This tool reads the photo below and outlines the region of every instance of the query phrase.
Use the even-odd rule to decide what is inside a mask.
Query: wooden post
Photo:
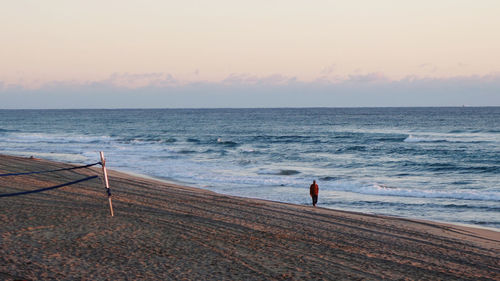
[[[103,172],[105,185],[108,196],[109,205],[110,209],[111,216],[114,216],[112,204],[111,195],[108,179],[107,172],[105,165],[105,160],[104,155],[102,151],[100,151],[101,164]]]

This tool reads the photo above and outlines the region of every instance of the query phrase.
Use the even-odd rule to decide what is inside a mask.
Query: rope
[[[97,165],[102,165],[101,161],[96,163],[90,164],[82,166],[73,167],[69,168],[65,168],[52,170],[42,171],[30,172],[18,173],[14,173],[0,174],[0,178],[1,177],[13,176],[22,175],[38,174],[45,173],[54,172],[67,170],[71,170],[85,168]]]
[[[21,192],[4,194],[0,194],[0,198],[3,197],[8,197],[22,195],[33,193],[36,193],[49,190],[58,188],[74,184],[93,179],[99,177],[97,176],[91,176],[86,178],[85,178],[71,182],[58,185],[50,187],[34,190]],[[96,164],[92,164],[92,165],[96,165],[97,163]]]

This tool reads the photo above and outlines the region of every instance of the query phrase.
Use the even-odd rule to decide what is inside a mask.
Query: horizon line
[[[430,106],[343,106],[337,107],[327,106],[289,107],[222,107],[140,107],[106,108],[93,107],[83,108],[0,108],[0,110],[70,110],[206,110],[229,109],[369,109],[392,108],[493,108],[500,107],[500,105],[476,105],[472,106],[466,105],[457,106],[459,105],[436,106],[428,105]]]

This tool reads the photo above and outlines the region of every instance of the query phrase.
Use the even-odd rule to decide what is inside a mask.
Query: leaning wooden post
[[[112,204],[111,195],[108,179],[107,172],[105,164],[105,160],[104,155],[102,151],[100,151],[101,164],[103,172],[105,185],[107,192],[110,210],[111,216],[114,216]]]

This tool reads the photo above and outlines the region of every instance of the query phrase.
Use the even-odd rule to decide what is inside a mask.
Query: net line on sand
[[[51,170],[43,171],[26,172],[18,173],[12,173],[0,174],[0,177],[14,176],[23,175],[40,174],[54,172],[69,170],[73,170],[78,169],[91,167],[97,165],[102,165],[102,163],[101,162],[97,162],[95,163],[94,163],[82,166],[78,166],[69,168],[64,168]]]
[[[106,167],[106,162],[103,151],[100,151],[100,155],[101,161],[95,163],[67,168],[63,168],[50,170],[40,171],[27,172],[15,173],[10,173],[0,174],[0,177],[17,176],[24,175],[39,174],[63,171],[80,169],[87,168],[97,165],[101,165],[103,173],[103,182],[105,185],[109,204],[110,212],[111,216],[114,216],[111,197],[111,191],[109,185]],[[5,197],[9,197],[22,195],[41,192],[75,184],[93,179],[99,177],[96,175],[94,176],[90,176],[70,182],[65,183],[49,187],[42,188],[34,190],[25,191],[10,193],[0,193],[0,198]]]
[[[7,197],[23,195],[32,193],[36,193],[54,189],[90,180],[99,177],[97,176],[91,176],[85,178],[62,184],[50,187],[43,188],[34,190],[26,191],[11,193],[4,194],[0,194],[0,198],[3,197]],[[12,173],[0,174],[0,177],[17,176],[24,175],[39,174],[57,172],[61,171],[74,170],[78,169],[87,168],[97,165],[102,165],[102,162],[98,162],[86,165],[73,167],[42,171],[25,172],[19,173]]]
[[[23,195],[32,193],[36,193],[45,191],[62,187],[90,180],[99,177],[97,176],[91,176],[85,178],[70,182],[54,186],[50,187],[43,188],[35,190],[26,191],[13,193],[4,194],[0,194],[0,198],[3,197],[7,197]]]

